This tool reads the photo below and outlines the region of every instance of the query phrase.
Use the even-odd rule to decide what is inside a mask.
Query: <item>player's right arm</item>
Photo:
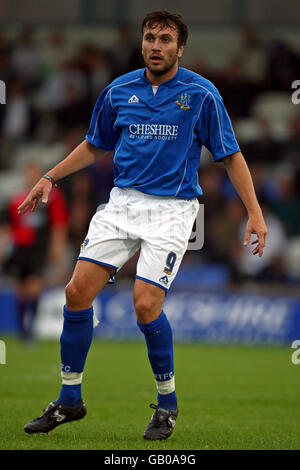
[[[85,140],[80,144],[63,160],[47,173],[55,182],[65,177],[90,165],[100,158],[104,157],[111,153],[111,151],[101,149],[91,144],[86,140]],[[48,202],[48,198],[52,188],[52,184],[50,180],[42,177],[32,189],[22,204],[18,208],[18,213],[21,214],[27,212],[30,208],[32,212],[35,210],[39,201],[45,204]]]

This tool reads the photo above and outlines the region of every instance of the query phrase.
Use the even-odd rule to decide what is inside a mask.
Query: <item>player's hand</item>
[[[40,200],[45,205],[48,201],[49,195],[52,188],[52,183],[45,178],[41,178],[38,182],[32,189],[26,198],[23,202],[18,208],[18,214],[22,214],[26,213],[30,208],[32,212],[34,212]]]
[[[251,242],[251,245],[256,245],[252,251],[253,255],[259,254],[259,258],[262,256],[266,241],[266,236],[268,231],[262,214],[257,214],[249,217],[247,225],[246,230],[244,241],[244,246],[248,246],[252,234],[257,234],[257,239]]]

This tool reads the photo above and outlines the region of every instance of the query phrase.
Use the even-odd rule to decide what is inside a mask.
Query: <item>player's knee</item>
[[[142,297],[137,298],[134,303],[136,315],[139,322],[144,323],[148,323],[154,320],[161,309],[157,304],[157,303],[156,299],[152,299],[148,297],[144,297],[140,296]]]
[[[85,297],[86,299],[85,292],[86,292],[83,288],[71,281],[70,282],[66,287],[65,290],[66,301],[67,305],[73,306],[77,306],[83,304],[81,303],[85,303]]]

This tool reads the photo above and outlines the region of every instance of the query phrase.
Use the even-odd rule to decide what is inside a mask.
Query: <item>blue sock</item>
[[[57,402],[66,406],[75,406],[81,398],[81,374],[83,371],[86,359],[91,343],[93,335],[93,307],[85,310],[73,311],[64,307],[64,320],[63,329],[60,340],[61,346],[61,355],[63,382],[68,380],[68,373],[72,373],[72,378],[71,385],[63,383]]]
[[[60,394],[56,402],[66,406],[75,406],[79,401],[81,397],[81,384],[73,385],[67,385],[63,384],[61,388]]]
[[[174,378],[173,347],[173,341],[172,330],[166,315],[163,310],[159,317],[155,320],[147,324],[137,323],[141,331],[144,333],[147,346],[149,359],[154,375],[158,390],[159,391],[157,397],[158,401],[158,405],[171,409],[176,409],[177,405],[177,399],[175,391]]]

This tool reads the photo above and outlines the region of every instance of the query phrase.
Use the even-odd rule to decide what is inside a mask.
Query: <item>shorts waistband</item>
[[[139,197],[142,199],[150,199],[155,200],[153,199],[166,200],[188,201],[192,202],[198,198],[186,199],[182,198],[178,198],[174,196],[167,196],[155,195],[144,193],[134,188],[123,188],[115,187],[119,190],[125,194],[131,194]]]

